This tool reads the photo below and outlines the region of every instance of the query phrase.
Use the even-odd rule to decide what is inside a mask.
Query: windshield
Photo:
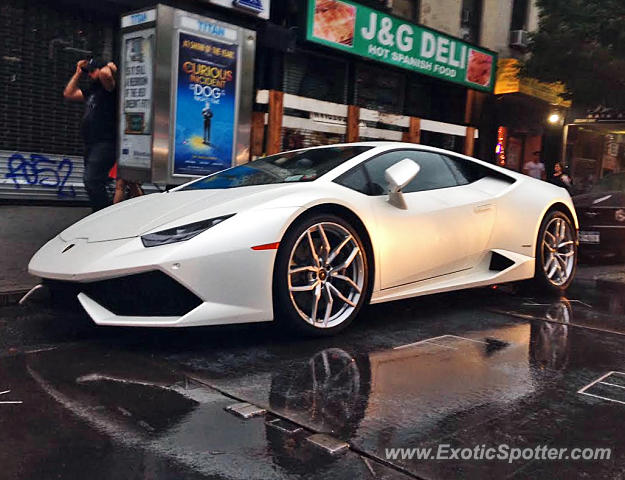
[[[370,149],[368,146],[357,146],[330,147],[318,148],[286,152],[262,158],[249,163],[225,170],[196,181],[180,189],[182,190],[215,189],[223,189],[256,185],[313,181],[336,167],[342,163]]]
[[[609,175],[599,180],[592,189],[593,192],[605,192],[618,191],[625,192],[625,172],[620,173]]]

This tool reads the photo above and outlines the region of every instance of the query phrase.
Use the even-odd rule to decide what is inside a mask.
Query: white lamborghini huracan
[[[362,305],[446,291],[532,278],[547,289],[563,290],[571,283],[576,269],[578,223],[570,196],[562,188],[456,153],[420,145],[389,142],[367,142],[311,148],[276,154],[193,181],[167,192],[140,197],[110,207],[79,221],[42,247],[31,260],[28,268],[54,291],[74,294],[95,323],[102,325],[150,326],[193,326],[277,320],[304,333],[329,334],[340,331],[353,321]]]

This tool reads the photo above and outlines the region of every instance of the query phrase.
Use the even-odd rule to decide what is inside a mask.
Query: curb
[[[0,307],[3,307],[17,304],[19,301],[30,289],[22,289],[20,290],[10,291],[4,292],[0,292]]]

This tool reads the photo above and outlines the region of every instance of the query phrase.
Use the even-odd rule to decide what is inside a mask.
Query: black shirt
[[[115,93],[107,91],[99,81],[91,82],[88,88],[82,89],[81,88],[85,102],[85,110],[81,125],[81,131],[85,144],[89,145],[102,142],[115,143],[116,123],[115,107],[116,107]]]
[[[550,183],[551,183],[557,186],[565,189],[570,192],[572,186],[570,182],[568,183],[567,183],[562,179],[562,175],[554,175],[551,180]]]

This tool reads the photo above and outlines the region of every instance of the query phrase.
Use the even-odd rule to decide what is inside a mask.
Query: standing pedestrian
[[[570,177],[564,171],[560,162],[556,162],[554,166],[554,173],[551,182],[552,183],[562,188],[565,188],[570,193],[572,189],[572,181]]]
[[[69,81],[64,91],[64,96],[67,100],[85,102],[85,110],[81,125],[81,131],[85,145],[84,168],[83,180],[92,208],[94,212],[106,207],[111,204],[106,188],[109,171],[115,163],[116,154],[115,147],[116,118],[115,109],[116,104],[115,91],[116,84],[114,78],[117,68],[113,62],[104,63],[95,59],[80,60],[77,64],[75,73]],[[89,76],[89,84],[88,88],[83,89],[78,86],[79,80],[85,74]]]
[[[531,177],[544,180],[546,177],[545,168],[544,164],[540,160],[539,156],[541,151],[537,151],[532,153],[535,158],[524,164],[523,168],[523,172]]]

